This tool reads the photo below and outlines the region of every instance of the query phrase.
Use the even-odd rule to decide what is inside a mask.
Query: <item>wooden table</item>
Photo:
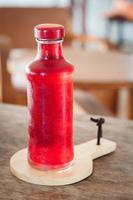
[[[127,88],[129,92],[129,102],[128,114],[129,118],[133,119],[133,108],[132,104],[133,100],[133,54],[129,55],[121,53],[115,52],[90,52],[74,48],[64,48],[64,54],[67,59],[75,66],[75,73],[74,78],[75,88],[80,89],[87,91],[95,91],[96,97],[100,97],[100,100],[108,107],[112,110],[115,115],[117,112],[117,108],[118,94],[119,90],[123,88]],[[12,75],[12,79],[13,83],[16,88],[26,90],[26,86],[25,67],[35,56],[35,50],[21,49],[15,49],[11,51],[10,57],[8,61],[8,69]],[[104,100],[103,96],[101,99],[101,92],[102,90],[102,95],[106,97]]]
[[[86,87],[93,88],[98,86],[100,87],[101,85],[106,88],[117,88],[125,86],[133,88],[133,55],[131,54],[128,55],[123,53],[115,52],[89,52],[85,50],[67,47],[65,48],[64,49],[64,54],[66,59],[75,66],[75,70],[74,79],[76,85],[80,84],[81,86]],[[35,58],[36,52],[35,50],[30,49],[13,49],[10,54],[10,56],[8,62],[8,69],[11,74],[19,76],[19,74],[21,75],[20,79],[23,79],[21,80],[16,80],[19,81],[23,81],[21,83],[23,87],[26,87],[25,80],[23,76],[25,76],[25,66]]]
[[[28,200],[26,199],[34,200],[60,200],[64,199],[69,200],[85,200],[92,199],[97,200],[108,199],[129,200],[133,199],[133,131],[133,121],[119,121],[121,120],[106,118],[106,124],[104,127],[104,136],[108,138],[117,142],[118,146],[117,151],[107,156],[101,158],[94,161],[94,172],[92,176],[78,183],[71,185],[67,186],[53,187],[34,185],[29,184],[22,181],[13,176],[12,175],[9,169],[9,162],[10,158],[14,153],[20,149],[25,147],[27,138],[26,134],[27,118],[27,111],[25,107],[23,107],[0,104],[0,168],[1,166],[0,175],[0,200]],[[75,144],[80,143],[95,137],[96,127],[93,123],[89,121],[89,116],[85,115],[81,115],[79,116],[75,116],[74,137]]]

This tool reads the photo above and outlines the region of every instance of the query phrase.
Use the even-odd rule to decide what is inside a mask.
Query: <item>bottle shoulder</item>
[[[64,59],[51,60],[37,59],[35,60],[28,65],[26,67],[26,73],[39,74],[57,73],[61,73],[65,72],[68,73],[72,73],[74,70],[74,66],[72,65]]]

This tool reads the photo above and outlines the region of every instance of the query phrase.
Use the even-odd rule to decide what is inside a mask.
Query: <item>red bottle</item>
[[[64,27],[60,25],[56,24],[41,24],[36,26],[34,30],[36,40],[38,45],[37,55],[36,59],[26,68],[28,83],[28,103],[29,117],[28,132],[29,136],[28,143],[28,160],[31,165],[36,168],[41,169],[54,169],[63,168],[72,164],[73,158],[73,139],[72,135],[73,131],[73,75],[74,67],[64,60],[62,49],[62,43],[64,36]]]

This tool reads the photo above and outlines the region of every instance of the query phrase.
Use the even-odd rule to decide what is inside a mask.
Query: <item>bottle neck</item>
[[[62,44],[62,40],[54,41],[44,41],[40,40],[39,42],[37,39],[37,58],[40,58],[46,60],[56,59],[60,59],[63,58]]]

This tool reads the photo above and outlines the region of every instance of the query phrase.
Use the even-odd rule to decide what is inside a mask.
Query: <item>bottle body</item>
[[[42,58],[35,61],[28,66],[27,74],[28,84],[28,100],[29,118],[28,135],[29,133],[28,148],[28,160],[30,164],[37,168],[42,169],[48,169],[63,168],[70,165],[73,160],[73,136],[72,138],[73,130],[73,67],[64,60],[63,58],[59,59],[53,59],[43,60]]]

